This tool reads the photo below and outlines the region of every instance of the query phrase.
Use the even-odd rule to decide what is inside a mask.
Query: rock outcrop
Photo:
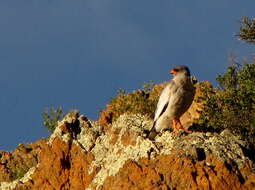
[[[250,159],[244,148],[246,144],[227,130],[221,133],[199,132],[194,132],[188,135],[183,133],[174,136],[171,132],[167,131],[157,136],[153,142],[146,138],[145,131],[151,127],[152,123],[151,119],[138,114],[126,114],[122,115],[108,127],[104,128],[97,122],[87,121],[85,117],[79,115],[77,111],[69,113],[60,123],[52,135],[47,139],[36,142],[29,145],[18,147],[14,152],[0,152],[0,189],[3,190],[84,190],[112,190],[125,189],[140,190],[144,189],[149,190],[214,189],[221,190],[226,190],[255,189],[255,174],[253,168],[253,163]],[[17,176],[13,170],[12,163],[18,168],[25,164],[24,173],[22,176]]]

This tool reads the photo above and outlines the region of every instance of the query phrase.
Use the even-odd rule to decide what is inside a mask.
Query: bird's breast
[[[175,93],[173,93],[171,97],[170,97],[168,109],[168,113],[174,117],[180,117],[183,113],[187,111],[187,110],[191,104],[194,98],[194,92],[185,88],[178,88]]]

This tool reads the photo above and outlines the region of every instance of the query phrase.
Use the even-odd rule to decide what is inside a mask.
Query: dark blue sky
[[[174,0],[129,0],[125,1],[108,0],[0,0],[0,85],[1,89],[0,100],[1,129],[0,138],[0,149],[8,150],[13,149],[20,143],[31,142],[43,137],[47,137],[48,133],[42,125],[42,119],[41,114],[46,107],[57,107],[62,106],[65,110],[78,109],[90,119],[94,120],[98,118],[98,113],[112,97],[116,96],[116,91],[121,88],[130,91],[141,87],[143,83],[152,80],[158,83],[169,79],[168,70],[175,65],[181,64],[190,66],[192,74],[196,75],[199,80],[209,80],[215,83],[215,76],[223,72],[227,65],[228,54],[233,52],[240,57],[246,56],[250,57],[254,52],[254,46],[238,41],[235,35],[239,28],[239,21],[242,16],[254,16],[255,6],[255,0],[242,1],[238,0],[216,0],[212,1],[198,0],[194,1]]]

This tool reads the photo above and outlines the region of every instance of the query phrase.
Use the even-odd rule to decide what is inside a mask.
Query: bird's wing
[[[168,105],[171,94],[171,88],[174,84],[174,82],[172,79],[163,90],[159,98],[159,99],[155,113],[154,120],[155,121],[164,113]]]

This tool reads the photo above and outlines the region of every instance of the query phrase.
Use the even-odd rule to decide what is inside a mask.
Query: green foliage
[[[27,172],[28,170],[23,169],[19,168],[20,169],[17,168],[13,170],[12,173],[12,180],[20,179],[20,178],[24,177],[24,176]]]
[[[117,95],[115,98],[113,98],[108,106],[108,110],[109,108],[113,114],[113,120],[116,120],[118,117],[124,113],[139,113],[144,115],[148,115],[149,117],[153,117],[156,106],[157,100],[158,97],[154,96],[150,96],[150,92],[151,92],[154,85],[153,82],[149,82],[151,83],[146,83],[144,84],[142,89],[141,90],[137,90],[127,94],[124,89],[118,90]]]
[[[238,35],[240,39],[245,41],[249,43],[255,43],[255,18],[251,19],[250,19],[247,17],[243,17],[243,19],[241,21],[241,25],[239,35]]]
[[[236,63],[235,65],[229,66],[226,72],[222,75],[218,75],[216,78],[216,79],[219,84],[221,88],[226,89],[232,89],[236,88],[238,84],[237,85],[238,79],[237,73],[238,69],[238,65]]]
[[[242,66],[229,66],[225,74],[217,76],[217,80],[223,89],[223,90],[218,89],[208,88],[203,89],[203,97],[205,102],[205,107],[200,118],[200,124],[204,126],[211,127],[218,130],[222,130],[227,128],[239,135],[252,144],[255,145],[255,80],[255,63],[251,64],[245,64]]]
[[[53,107],[49,109],[44,109],[46,110],[42,113],[43,121],[43,125],[52,133],[54,131],[57,126],[57,121],[61,120],[62,119],[64,114],[62,108],[60,107],[56,109],[54,109]]]
[[[154,83],[155,82],[151,81],[147,83],[144,83],[142,89],[145,93],[149,94],[153,88],[154,87]]]

